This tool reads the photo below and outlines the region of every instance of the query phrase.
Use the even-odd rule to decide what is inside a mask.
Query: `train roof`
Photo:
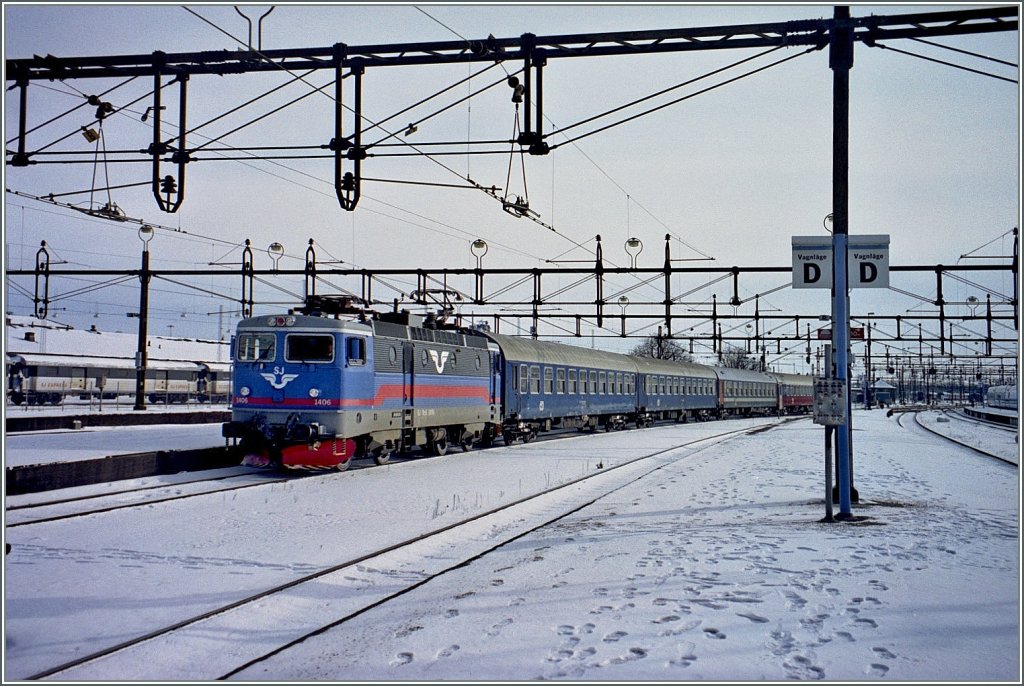
[[[715,373],[721,380],[732,381],[757,382],[761,383],[766,382],[775,382],[775,378],[770,374],[754,370],[742,369],[723,367],[713,367]]]
[[[239,321],[237,328],[238,332],[244,329],[263,329],[275,331],[286,331],[302,328],[329,329],[333,331],[346,331],[363,334],[367,334],[371,331],[369,323],[326,316],[294,314],[264,315],[246,318]]]
[[[538,341],[532,339],[485,332],[484,335],[497,343],[501,348],[507,360],[514,362],[521,362],[595,368],[602,368],[636,372],[635,359],[628,356],[599,350],[579,347],[558,343]]]
[[[6,354],[10,363],[20,363],[30,366],[46,366],[118,369],[135,370],[135,364],[134,359],[117,357],[83,356],[41,353],[10,353]],[[151,370],[168,371],[175,371],[179,370],[192,371],[197,370],[201,364],[195,362],[147,358],[147,368]]]
[[[715,379],[715,375],[713,369],[707,366],[694,363],[643,357],[632,357],[640,373],[666,375],[683,375],[691,377]]]
[[[781,372],[767,372],[768,375],[775,378],[781,383],[809,385],[813,384],[813,376]]]

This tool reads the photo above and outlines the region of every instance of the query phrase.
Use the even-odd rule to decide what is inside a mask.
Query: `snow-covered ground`
[[[664,455],[660,468],[608,494],[587,507],[233,676],[245,680],[770,680],[1020,680],[1019,476],[1018,469],[949,444],[875,411],[855,412],[855,483],[862,499],[853,512],[869,518],[858,523],[824,524],[822,428],[806,419],[699,450],[683,449]],[[5,680],[25,678],[50,667],[456,519],[617,462],[741,425],[738,421],[667,426],[450,455],[65,520],[6,529],[13,551],[5,558]],[[121,680],[212,679],[212,659],[255,642],[286,642],[282,616],[270,612],[232,633],[199,632],[176,653],[93,678]],[[394,570],[366,565],[348,579],[348,591],[302,598],[304,611],[324,619],[341,610],[346,593],[370,592],[399,579]]]
[[[918,417],[924,426],[942,435],[1019,464],[1018,455],[1020,446],[1017,431],[1009,426],[1001,430],[983,425],[977,421],[957,412],[932,411],[920,413]]]

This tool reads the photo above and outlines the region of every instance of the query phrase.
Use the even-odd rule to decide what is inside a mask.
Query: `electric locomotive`
[[[238,323],[233,350],[232,421],[223,425],[223,436],[240,439],[246,454],[244,464],[347,468],[353,457],[372,456],[378,464],[385,464],[393,453],[419,446],[434,456],[444,454],[452,444],[467,450],[475,443],[489,443],[501,430],[499,347],[479,334],[433,328],[430,321],[407,312],[382,314],[370,320],[348,300],[313,296],[297,313],[247,318]],[[358,319],[348,321],[339,316],[359,312]]]

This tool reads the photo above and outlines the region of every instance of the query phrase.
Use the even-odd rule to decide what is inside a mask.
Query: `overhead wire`
[[[920,54],[896,48],[880,43],[873,42],[868,44],[869,46],[886,50],[951,67],[957,69],[969,72],[1010,83],[1017,84],[1019,80],[972,68]]]
[[[1012,67],[1017,68],[1019,64],[970,51],[915,37],[911,37],[910,40],[959,53]]]
[[[549,146],[552,150],[563,145],[600,133],[642,117],[704,94],[761,72],[775,67],[820,49],[816,46],[765,65],[676,99],[590,131],[571,137],[566,141]],[[559,132],[550,132],[544,136],[548,137]]]

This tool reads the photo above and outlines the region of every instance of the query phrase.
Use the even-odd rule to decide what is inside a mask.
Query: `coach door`
[[[404,342],[403,347],[402,378],[402,396],[403,418],[403,426],[406,427],[412,426],[412,420],[415,397],[415,350],[412,342]]]

